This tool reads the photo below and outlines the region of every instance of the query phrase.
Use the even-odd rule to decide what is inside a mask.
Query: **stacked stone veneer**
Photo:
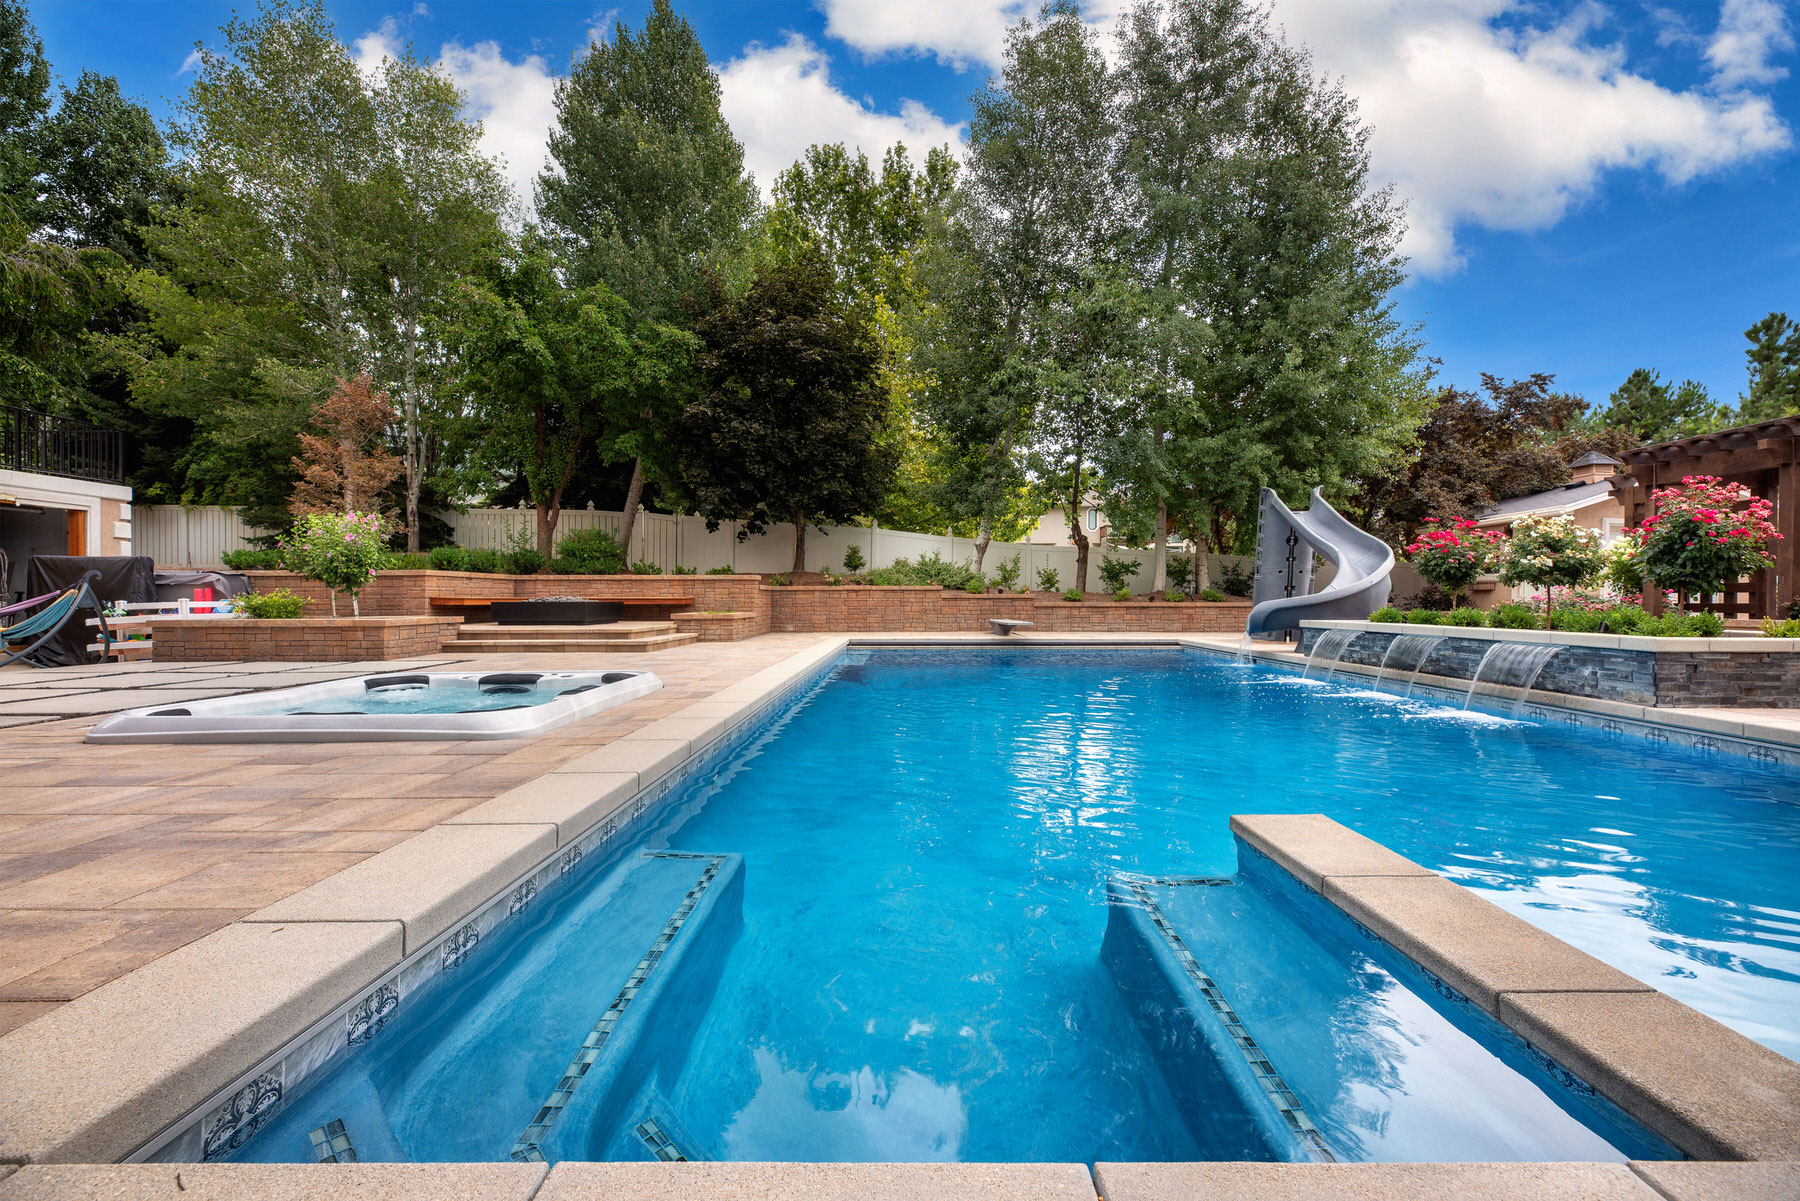
[[[413,658],[439,654],[445,641],[454,637],[461,617],[416,617],[304,618],[292,619],[155,618],[151,623],[154,662],[238,661],[282,661],[345,662]]]
[[[969,594],[932,587],[812,586],[765,586],[759,576],[507,575],[422,570],[381,572],[360,597],[363,614],[389,616],[434,614],[429,597],[519,598],[561,595],[610,597],[692,596],[693,608],[673,613],[678,628],[697,633],[703,641],[735,640],[769,632],[985,632],[989,618],[1002,617],[1032,622],[1039,632],[1241,632],[1250,605],[1246,602],[1087,601],[1073,604],[1041,594]],[[288,572],[250,572],[252,584],[260,592],[286,587],[314,599],[307,616],[329,612],[330,594],[323,586]]]
[[[1567,645],[1545,665],[1535,684],[1535,690],[1644,706],[1689,707],[1800,708],[1800,653],[1758,650],[1754,639],[1744,639],[1744,650],[1628,649]],[[1422,675],[1471,681],[1483,656],[1499,642],[1493,639],[1458,637],[1445,628],[1446,640],[1432,650]],[[1374,630],[1358,633],[1339,656],[1347,663],[1378,667],[1389,646],[1401,633]],[[1324,629],[1308,628],[1302,630],[1300,650],[1308,655]]]

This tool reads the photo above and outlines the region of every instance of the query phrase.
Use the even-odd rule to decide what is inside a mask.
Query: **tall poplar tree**
[[[597,40],[556,88],[556,122],[548,138],[552,167],[538,179],[537,208],[547,230],[558,237],[576,285],[602,284],[626,301],[638,321],[681,321],[683,296],[702,294],[704,271],[735,257],[743,246],[758,205],[754,182],[744,169],[742,149],[721,113],[719,81],[690,25],[664,0],[655,0],[639,33],[618,22],[611,40]],[[680,388],[646,386],[627,425],[603,432],[600,452],[605,462],[633,461],[620,540],[628,546],[646,481],[651,477],[674,482],[669,431],[680,409]]]

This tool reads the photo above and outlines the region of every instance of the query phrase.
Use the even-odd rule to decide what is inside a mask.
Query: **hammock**
[[[94,608],[100,615],[99,627],[102,643],[106,650],[103,654],[110,653],[110,632],[105,624],[104,610],[92,590],[92,583],[101,577],[99,571],[89,571],[78,585],[59,595],[47,594],[0,611],[11,612],[41,602],[51,596],[57,597],[44,610],[13,625],[0,629],[0,651],[8,645],[35,639],[22,649],[0,657],[0,668],[18,660],[32,666],[46,666],[29,657],[41,646],[52,637],[82,608]]]

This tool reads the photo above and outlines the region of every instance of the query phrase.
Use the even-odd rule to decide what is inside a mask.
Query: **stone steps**
[[[445,641],[442,648],[445,653],[640,653],[658,651],[699,641],[697,634],[669,632],[627,637],[584,637],[580,636],[511,638],[507,637],[481,638],[460,637]],[[583,627],[566,627],[572,631]]]

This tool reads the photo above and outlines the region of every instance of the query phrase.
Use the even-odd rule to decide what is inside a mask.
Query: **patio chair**
[[[94,594],[92,584],[102,576],[99,571],[88,571],[76,586],[60,594],[50,593],[0,609],[0,616],[28,609],[47,600],[52,602],[41,611],[0,630],[0,668],[18,661],[34,667],[49,666],[31,658],[32,654],[53,636],[83,608],[93,608],[99,616],[98,623],[104,658],[110,654],[111,635],[105,621],[104,607]],[[23,649],[12,651],[10,646],[29,641]]]

